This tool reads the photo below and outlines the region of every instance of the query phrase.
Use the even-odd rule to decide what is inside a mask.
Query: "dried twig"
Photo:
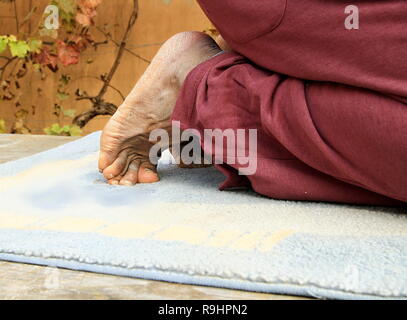
[[[0,56],[0,58],[7,60],[5,64],[1,67],[0,68],[0,81],[4,79],[3,78],[6,68],[15,60],[16,60],[16,57],[10,57]]]

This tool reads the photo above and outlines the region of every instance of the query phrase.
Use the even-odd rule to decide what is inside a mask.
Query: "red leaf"
[[[79,4],[80,10],[81,12],[76,15],[76,21],[82,25],[85,26],[89,26],[94,24],[93,18],[97,15],[96,9],[98,5],[103,1],[101,0],[79,0]]]
[[[43,47],[40,52],[40,53],[34,55],[33,58],[34,62],[40,64],[40,65],[49,67],[54,73],[57,69],[57,61],[58,57],[50,52],[46,47]]]
[[[57,43],[58,57],[62,64],[65,66],[76,64],[79,62],[80,52],[77,47],[73,45],[69,45],[64,42],[59,40]]]
[[[73,46],[80,52],[81,52],[87,48],[88,46],[89,45],[93,43],[94,41],[89,33],[84,33],[84,34],[77,36],[74,37],[70,42],[75,44],[71,45]]]

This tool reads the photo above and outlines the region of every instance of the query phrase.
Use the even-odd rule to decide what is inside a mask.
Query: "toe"
[[[100,172],[102,172],[114,162],[116,158],[116,155],[110,152],[102,151],[100,151],[99,157],[99,161],[98,165]]]
[[[148,163],[143,163],[140,167],[138,174],[138,182],[141,183],[154,183],[159,181],[160,180],[155,167],[152,165]]]
[[[108,183],[111,185],[119,185],[120,181],[122,178],[123,177],[120,176],[116,177],[112,179],[108,180]]]
[[[120,185],[129,186],[131,186],[137,183],[138,181],[139,165],[140,161],[139,160],[135,160],[130,163],[128,170],[124,176],[120,181]]]
[[[119,149],[117,148],[118,146],[118,140],[112,137],[108,134],[111,129],[108,124],[102,133],[100,140],[100,144],[99,163],[98,162],[99,170],[102,172],[108,167],[116,160]]]
[[[125,170],[127,163],[127,152],[123,151],[119,155],[115,161],[109,166],[105,169],[103,170],[103,174],[106,179],[110,180],[118,176]]]

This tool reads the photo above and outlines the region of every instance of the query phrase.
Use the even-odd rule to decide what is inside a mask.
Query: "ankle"
[[[168,42],[177,47],[174,53],[174,60],[172,64],[174,79],[179,87],[181,88],[187,76],[195,67],[208,60],[222,51],[213,39],[209,36],[201,32],[184,32],[174,36]]]

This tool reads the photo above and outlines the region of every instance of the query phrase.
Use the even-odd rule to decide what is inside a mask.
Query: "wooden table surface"
[[[186,299],[229,300],[253,299],[270,300],[283,300],[306,299],[301,297],[297,297],[249,292],[216,288],[199,286],[175,284],[157,281],[153,281],[92,273],[13,263],[0,261],[0,299],[148,299],[173,299],[182,300]],[[0,134],[0,164],[9,161],[34,154],[66,143],[75,139],[68,137],[61,137]]]

